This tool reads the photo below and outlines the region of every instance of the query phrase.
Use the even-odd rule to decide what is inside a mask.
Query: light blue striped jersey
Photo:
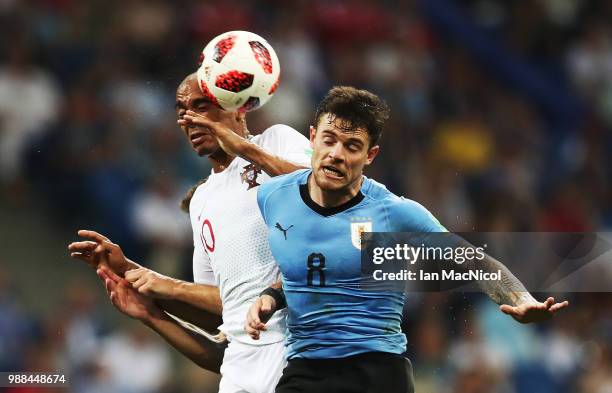
[[[445,230],[425,208],[416,202],[396,196],[379,183],[364,177],[360,193],[350,201],[336,208],[323,208],[312,201],[306,185],[311,169],[307,169],[274,178],[259,187],[257,200],[269,232],[268,236],[273,255],[281,270],[288,308],[288,326],[287,351],[288,358],[340,358],[372,351],[400,354],[406,351],[406,339],[400,328],[404,299],[404,293],[363,291],[360,287],[361,273],[360,232],[440,232]]]

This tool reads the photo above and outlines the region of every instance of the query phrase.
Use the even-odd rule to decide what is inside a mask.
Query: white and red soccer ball
[[[272,47],[265,39],[254,33],[243,31],[231,31],[222,34],[211,40],[203,50],[200,58],[201,64],[197,72],[198,81],[203,94],[214,104],[224,110],[231,111],[251,111],[263,106],[273,95],[279,83],[280,71],[280,66],[278,58]]]

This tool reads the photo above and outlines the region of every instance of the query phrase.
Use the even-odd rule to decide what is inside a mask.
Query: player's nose
[[[336,143],[331,149],[329,153],[329,158],[337,161],[341,161],[343,158],[343,147],[341,143]]]

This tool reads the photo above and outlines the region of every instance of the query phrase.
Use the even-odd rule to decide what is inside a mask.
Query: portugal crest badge
[[[262,173],[260,168],[254,164],[250,164],[243,167],[245,170],[241,174],[241,178],[243,183],[247,183],[249,189],[256,187],[260,185],[257,181],[258,175]]]

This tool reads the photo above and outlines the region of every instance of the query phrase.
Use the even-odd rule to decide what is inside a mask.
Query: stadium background
[[[211,37],[228,30],[241,29],[257,32],[269,40],[281,58],[282,82],[275,98],[264,108],[249,115],[248,123],[252,134],[282,122],[306,133],[317,102],[333,84],[348,84],[376,91],[389,102],[393,115],[382,140],[382,153],[368,173],[394,191],[424,203],[451,231],[609,231],[612,227],[612,28],[612,2],[571,0],[377,1],[156,1],[0,0],[0,304],[0,370],[53,370],[71,373],[73,392],[215,392],[217,378],[189,363],[140,325],[113,310],[93,272],[67,257],[66,247],[79,227],[98,229],[123,246],[127,255],[165,273],[190,279],[190,230],[186,216],[178,210],[178,201],[189,186],[209,172],[206,160],[192,155],[174,119],[174,90],[181,78],[194,70],[199,51]],[[505,317],[484,296],[411,295],[406,306],[406,329],[419,392],[573,392],[602,393],[612,391],[612,297],[604,294],[567,295],[573,305],[557,319],[539,326],[522,326]]]

